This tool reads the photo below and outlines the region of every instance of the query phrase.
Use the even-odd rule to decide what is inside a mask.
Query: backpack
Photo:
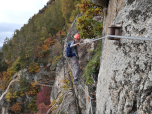
[[[69,57],[75,56],[75,53],[72,53],[71,48],[70,49],[71,42],[67,44],[66,51],[66,56]]]

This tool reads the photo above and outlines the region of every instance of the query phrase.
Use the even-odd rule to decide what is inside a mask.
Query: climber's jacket
[[[75,42],[73,41],[72,41],[70,46],[72,54],[73,53],[75,53],[76,57],[79,58],[78,53],[78,51],[77,46],[74,46]]]

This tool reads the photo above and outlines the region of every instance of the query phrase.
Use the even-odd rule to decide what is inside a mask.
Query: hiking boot
[[[73,83],[74,85],[79,84],[79,80],[78,79],[74,79]]]

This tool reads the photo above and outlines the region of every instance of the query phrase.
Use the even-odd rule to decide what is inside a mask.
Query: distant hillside
[[[3,45],[3,54],[6,61],[7,59],[8,65],[8,69],[1,70],[3,68],[0,68],[0,72],[5,73],[5,74],[6,75],[2,77],[7,77],[8,78],[3,78],[4,84],[0,83],[0,89],[2,90],[6,90],[14,75],[16,73],[22,69],[28,66],[27,70],[31,73],[36,73],[40,72],[39,64],[43,64],[47,69],[47,63],[52,63],[50,64],[55,65],[62,56],[61,54],[62,48],[60,42],[61,42],[61,38],[65,37],[69,27],[77,15],[78,15],[79,11],[76,10],[75,5],[80,0],[50,0],[47,5],[43,8],[36,14],[31,17],[28,21],[28,23],[23,25],[20,30],[15,30],[13,35],[11,39],[6,38]],[[40,87],[30,85],[30,81],[27,88],[26,85],[27,83],[24,80],[23,83],[25,82],[25,83],[24,87],[29,89],[28,90],[21,87],[19,87],[23,90],[23,94],[28,92],[28,95],[34,97],[35,95],[35,98],[29,102],[26,102],[21,108],[22,102],[20,106],[15,104],[18,102],[12,100],[10,105],[8,109],[10,113],[14,113],[14,109],[16,109],[15,107],[19,108],[20,111],[19,113],[27,113],[32,114],[37,112],[37,107],[41,107],[36,105],[36,99],[38,92],[39,94],[40,88]],[[13,86],[13,92],[17,91],[16,90]],[[25,110],[20,110],[23,106]],[[14,107],[13,110],[12,112],[11,107]],[[0,112],[2,110],[0,105]],[[2,65],[0,62],[0,65],[4,68]],[[27,95],[23,95],[24,98]],[[46,104],[49,106],[50,103]],[[0,75],[0,79],[2,80],[1,77]],[[0,104],[1,106],[1,102],[0,100]],[[19,93],[20,95],[20,90]],[[28,106],[26,105],[29,104]]]
[[[50,47],[56,43],[52,40],[54,39],[57,41],[61,37],[65,37],[67,32],[68,28],[75,18],[79,12],[79,11],[76,10],[75,6],[76,2],[80,1],[81,0],[77,0],[75,3],[74,0],[64,0],[58,0],[52,1],[54,0],[49,0],[49,1],[46,6],[40,10],[37,14],[33,15],[28,21],[28,23],[23,25],[20,30],[15,30],[13,35],[11,39],[5,39],[5,41],[3,47],[4,54],[6,59],[13,62],[18,59],[19,56],[21,59],[22,63],[24,63],[22,67],[29,65],[29,63],[33,63],[34,65],[34,62],[40,63],[43,61],[38,61],[45,57],[46,57],[49,47]],[[47,58],[43,59],[46,60],[46,59]],[[48,62],[43,62],[46,63]]]

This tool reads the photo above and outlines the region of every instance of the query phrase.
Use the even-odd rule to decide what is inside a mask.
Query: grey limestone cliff
[[[151,70],[152,64],[152,41],[144,41],[134,40],[122,39],[119,46],[112,44],[115,42],[112,40],[105,39],[102,45],[103,45],[101,58],[100,71],[98,76],[97,93],[97,103],[96,114],[152,114],[152,94],[151,96],[152,88],[152,68]],[[122,36],[148,37],[152,37],[152,0],[110,0],[108,6],[107,15],[104,21],[104,28],[103,35],[108,35],[108,26],[109,26],[118,22],[123,21],[122,32]]]

